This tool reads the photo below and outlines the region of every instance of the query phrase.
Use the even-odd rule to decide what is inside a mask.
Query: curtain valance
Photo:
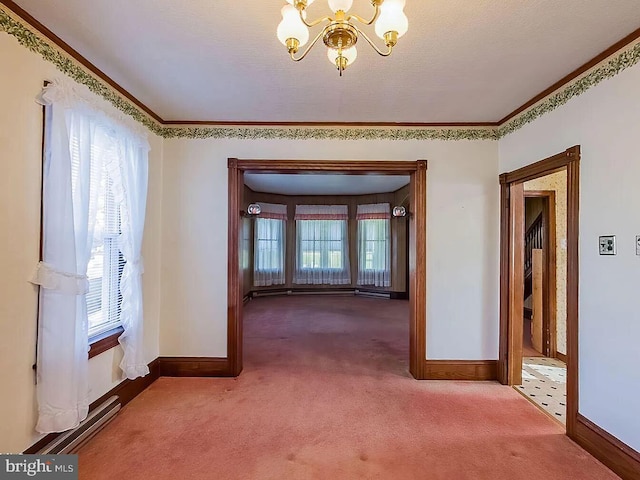
[[[377,204],[363,204],[357,206],[356,220],[379,219],[391,219],[390,210],[390,203],[379,203]]]
[[[295,220],[348,220],[348,205],[296,205]]]
[[[287,207],[286,205],[266,203],[259,202],[260,207],[261,209],[260,218],[272,219],[281,220],[287,220]]]

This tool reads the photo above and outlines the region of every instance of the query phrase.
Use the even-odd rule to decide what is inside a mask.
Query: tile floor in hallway
[[[553,417],[564,424],[566,423],[566,364],[556,358],[538,357],[523,357],[523,384],[515,388],[546,411]]]

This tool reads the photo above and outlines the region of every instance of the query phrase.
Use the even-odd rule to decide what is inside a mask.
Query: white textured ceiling
[[[246,173],[244,177],[245,185],[257,192],[290,195],[358,195],[393,192],[409,184],[410,180],[409,176],[359,175],[309,174],[256,174]]]
[[[19,0],[15,1],[165,120],[379,122],[476,122],[497,121],[640,26],[640,0],[407,0],[406,12],[410,27],[390,58],[379,57],[361,41],[357,60],[340,79],[320,44],[302,63],[291,62],[275,34],[284,0],[241,2],[237,0],[79,0],[49,1]],[[325,0],[316,1],[309,9],[309,19],[329,12]],[[368,0],[355,0],[353,11],[368,16],[372,8]]]

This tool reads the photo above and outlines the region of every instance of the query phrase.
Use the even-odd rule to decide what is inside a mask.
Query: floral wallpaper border
[[[164,128],[162,134],[163,138],[195,138],[199,139],[212,138],[257,139],[332,140],[471,140],[497,140],[497,133],[495,129],[487,128],[469,129],[447,128],[400,128],[396,129],[374,128],[342,128],[338,127],[314,128],[305,127],[291,128],[266,128],[218,127],[212,126],[210,127],[194,127]]]
[[[640,42],[632,46],[540,102],[500,127],[470,128],[457,127],[445,128],[430,127],[418,128],[388,128],[336,127],[332,128],[290,127],[257,127],[247,128],[230,126],[174,127],[163,126],[86,69],[67,53],[62,51],[33,27],[25,22],[4,6],[0,4],[0,30],[14,36],[21,45],[38,54],[51,63],[60,71],[111,103],[118,109],[146,127],[152,132],[164,138],[216,139],[269,139],[324,140],[328,139],[345,140],[452,140],[497,140],[519,129],[543,115],[555,109],[599,83],[638,63],[640,59]]]

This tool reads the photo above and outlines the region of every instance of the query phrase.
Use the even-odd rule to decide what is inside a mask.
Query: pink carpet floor
[[[120,415],[80,451],[80,479],[223,479],[322,479],[445,479],[449,480],[470,479],[612,479],[617,477],[564,435],[562,428],[511,388],[492,382],[415,381],[408,375],[408,302],[352,297],[301,296],[255,299],[245,307],[245,370],[239,378],[161,378],[123,409]]]

